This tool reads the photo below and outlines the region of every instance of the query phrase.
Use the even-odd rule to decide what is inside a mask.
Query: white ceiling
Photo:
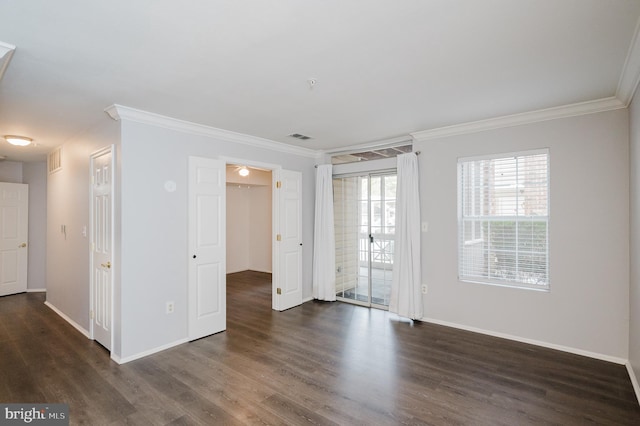
[[[2,142],[0,152],[11,160],[44,159],[43,154],[109,117],[102,110],[115,104],[312,149],[332,149],[398,137],[412,132],[615,96],[640,15],[640,1],[622,0],[297,0],[194,0],[187,2],[171,0],[112,0],[99,2],[78,0],[0,0],[0,41],[18,46],[0,85],[0,134],[18,134],[33,137],[39,146],[19,151]],[[296,132],[313,137],[306,142],[286,136]],[[309,78],[318,79],[312,90],[308,85]]]

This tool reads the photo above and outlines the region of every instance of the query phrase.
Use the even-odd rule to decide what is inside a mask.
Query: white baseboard
[[[28,287],[27,291],[28,293],[35,292],[46,292],[46,289],[45,288],[33,289],[29,289]]]
[[[302,303],[305,303],[313,300],[313,299],[312,295],[311,297],[305,298],[302,300]]]
[[[162,351],[185,343],[189,342],[189,338],[184,338],[155,348],[122,358],[112,352],[111,355],[111,359],[115,361],[116,363],[121,364],[127,363]]]
[[[492,336],[520,342],[548,348],[606,361],[622,365],[626,365],[629,360],[608,355],[565,346],[521,337],[482,329],[434,319],[423,317],[420,321],[451,327],[464,330]]]
[[[89,339],[91,339],[90,334],[89,332],[57,308],[48,301],[44,301],[45,305],[47,306],[76,329]]]
[[[233,274],[243,272],[258,272],[271,274],[273,272],[271,271],[255,269],[241,269],[239,270],[229,270],[225,273],[228,274]]]
[[[263,273],[272,274],[272,271],[268,270],[264,270],[251,268],[251,269],[248,270],[250,271],[259,272]]]
[[[639,384],[636,376],[632,366],[631,366],[630,362],[626,361],[626,367],[633,386],[634,391],[640,405],[640,384]]]

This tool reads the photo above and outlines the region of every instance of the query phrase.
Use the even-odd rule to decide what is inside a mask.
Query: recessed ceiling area
[[[165,0],[138,2],[123,0],[92,2],[35,0],[0,2],[0,41],[17,47],[0,85],[0,135],[15,134],[32,137],[35,145],[22,150],[2,145],[0,154],[14,160],[44,160],[46,152],[108,118],[103,109],[114,104],[306,148],[332,151],[442,127],[618,96],[622,87],[635,86],[638,77],[622,78],[634,61],[628,60],[636,35],[640,2],[625,0],[477,0],[337,1],[226,1],[188,3]],[[294,133],[313,137],[305,141],[287,136]]]

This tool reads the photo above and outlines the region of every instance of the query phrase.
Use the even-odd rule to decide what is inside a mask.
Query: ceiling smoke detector
[[[302,140],[306,140],[311,139],[311,138],[312,137],[297,133],[294,133],[287,136],[295,138]]]

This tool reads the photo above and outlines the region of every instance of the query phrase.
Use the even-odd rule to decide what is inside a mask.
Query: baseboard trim
[[[161,346],[126,357],[120,357],[112,352],[111,357],[112,360],[119,364],[124,364],[147,356],[163,351],[182,344],[189,342],[189,338],[183,338],[175,341]]]
[[[312,295],[311,297],[304,298],[302,301],[302,303],[305,303],[313,300],[313,299]]]
[[[45,301],[44,304],[54,311],[57,314],[85,336],[89,339],[91,339],[89,331],[88,331],[81,326],[61,311],[48,301]]]
[[[627,359],[612,356],[570,347],[517,336],[504,333],[496,332],[458,324],[446,321],[423,317],[420,321],[446,326],[496,337],[534,345],[538,346],[562,351],[618,364],[625,365],[629,362]]]
[[[256,272],[272,274],[272,271],[263,270],[255,269],[240,269],[242,270],[237,270],[227,271],[226,274],[234,274],[244,272]]]
[[[639,404],[640,404],[640,385],[638,381],[632,366],[628,360],[625,364],[630,378],[632,383],[635,394]]]
[[[46,292],[46,289],[44,288],[40,288],[38,289],[27,289],[27,293],[38,292]]]

